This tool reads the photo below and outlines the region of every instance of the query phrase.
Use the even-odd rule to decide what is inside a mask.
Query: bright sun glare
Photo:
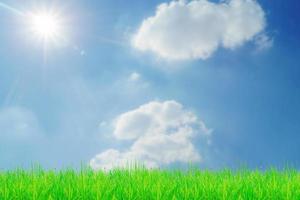
[[[59,19],[55,15],[47,13],[40,13],[36,14],[33,14],[31,18],[31,22],[32,28],[33,33],[37,35],[39,37],[44,40],[53,39],[57,39],[55,38],[59,36],[61,29],[60,31],[60,26]]]

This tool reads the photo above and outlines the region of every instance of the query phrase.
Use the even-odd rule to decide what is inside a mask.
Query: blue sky
[[[283,167],[288,164],[300,169],[300,128],[299,121],[300,117],[299,42],[300,29],[296,22],[300,19],[298,12],[300,4],[295,1],[234,0],[226,2],[212,1],[158,1],[124,0],[52,1],[11,0],[1,2],[24,13],[39,11],[57,13],[63,30],[59,33],[64,40],[48,41],[46,51],[40,38],[30,31],[31,22],[27,17],[21,16],[2,6],[0,12],[0,169],[7,169],[39,163],[46,168],[78,167],[83,163],[89,163],[95,168],[109,168],[132,159],[144,162],[151,167],[179,165],[194,162],[201,167],[216,169],[226,167],[235,168],[245,164],[252,168]],[[226,20],[219,18],[218,13],[226,14]]]

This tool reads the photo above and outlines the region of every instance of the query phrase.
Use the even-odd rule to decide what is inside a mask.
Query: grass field
[[[57,200],[62,199],[81,199],[85,200],[102,199],[133,199],[140,200],[144,199],[148,200],[155,199],[210,199],[215,200],[222,199],[226,200],[235,199],[253,199],[257,200],[262,199],[278,200],[283,199],[289,200],[293,199],[300,200],[300,175],[297,171],[289,170],[280,172],[275,170],[270,170],[266,172],[242,170],[234,173],[228,170],[220,172],[201,171],[197,170],[181,171],[155,170],[138,169],[132,170],[116,170],[109,172],[97,172],[87,169],[77,172],[73,170],[57,171],[44,171],[40,169],[30,171],[19,170],[4,172],[0,173],[0,200],[17,199],[53,199]]]

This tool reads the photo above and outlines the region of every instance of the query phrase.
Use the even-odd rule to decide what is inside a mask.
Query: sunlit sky
[[[95,169],[108,169],[137,160],[149,167],[181,167],[193,163],[201,168],[218,169],[226,167],[235,168],[246,165],[252,168],[283,167],[290,165],[300,170],[300,90],[299,41],[300,29],[298,25],[300,4],[296,1],[240,0],[219,1],[215,0],[166,1],[156,0],[70,0],[66,1],[2,0],[0,6],[0,169],[11,169],[17,167],[29,167],[36,162],[47,168],[79,167],[83,164],[88,164]]]

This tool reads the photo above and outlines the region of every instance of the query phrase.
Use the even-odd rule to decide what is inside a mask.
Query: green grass
[[[290,200],[295,199],[300,200],[300,174],[296,171],[290,170],[282,171],[270,170],[266,172],[242,170],[237,172],[233,172],[226,170],[219,172],[201,171],[197,170],[181,171],[155,170],[138,169],[132,170],[116,170],[109,172],[97,172],[87,169],[77,172],[73,170],[57,171],[44,171],[40,169],[29,171],[19,170],[4,172],[0,173],[0,200],[17,199],[27,200],[32,199],[53,199],[57,200],[64,199],[80,199],[84,200],[103,199],[134,199],[138,200],[165,199],[176,199],[180,200],[185,199],[210,199],[215,200],[222,199],[226,200],[235,199],[253,199],[258,200],[263,199],[278,200],[283,199]]]

